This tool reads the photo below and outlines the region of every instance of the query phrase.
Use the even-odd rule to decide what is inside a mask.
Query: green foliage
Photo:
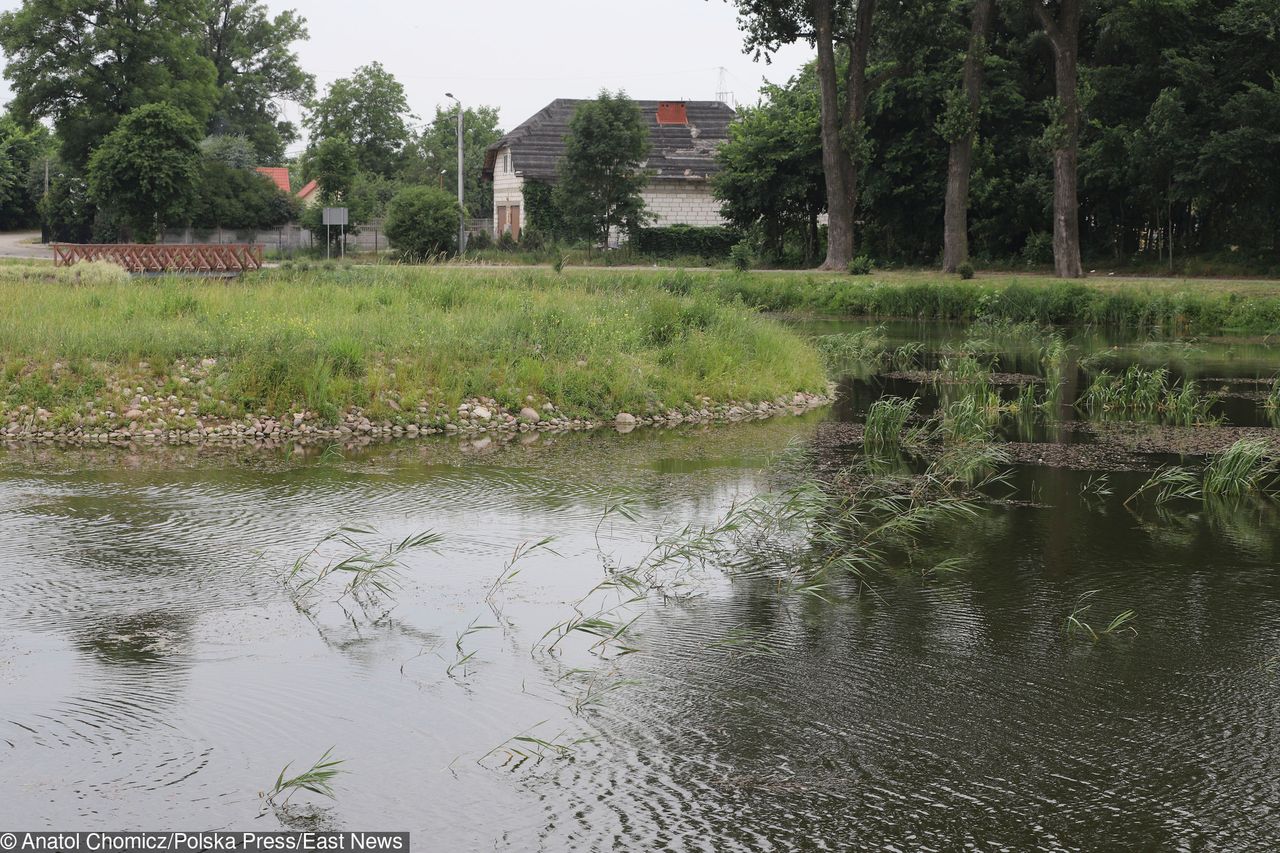
[[[567,416],[611,417],[618,412],[701,408],[700,394],[726,401],[789,399],[796,391],[825,392],[826,375],[818,355],[802,335],[699,290],[682,297],[664,291],[656,274],[632,271],[582,276],[533,269],[517,275],[447,267],[386,266],[274,269],[237,281],[144,278],[131,280],[117,269],[113,277],[78,278],[81,268],[0,267],[0,376],[26,376],[43,365],[84,363],[86,375],[58,385],[50,402],[85,413],[95,397],[121,414],[133,397],[105,396],[83,380],[97,376],[114,388],[143,385],[211,357],[219,362],[200,389],[226,404],[211,411],[239,417],[262,410],[279,417],[308,408],[331,422],[341,410],[358,405],[370,416],[402,422],[422,399],[451,412],[467,396],[492,396],[518,412],[527,396],[552,401]],[[7,411],[32,402],[49,384],[0,381],[0,402]],[[150,363],[145,378],[133,376],[139,360]]]
[[[199,190],[189,210],[190,224],[197,228],[217,228],[262,230],[275,228],[297,219],[301,213],[301,204],[294,196],[281,192],[269,178],[251,169],[234,167],[220,160],[206,158],[202,163]]]
[[[818,248],[813,238],[817,217],[826,207],[826,193],[822,167],[818,87],[811,67],[783,86],[765,85],[760,106],[743,108],[729,129],[729,139],[715,152],[721,168],[713,180],[713,192],[723,203],[723,215],[741,231],[760,227],[764,251],[776,262],[783,261],[788,243],[799,246],[805,261],[816,256]]]
[[[407,163],[402,178],[409,183],[439,186],[443,170],[443,188],[456,192],[457,180],[457,112],[455,107],[437,107],[434,118],[413,141],[406,152]],[[493,187],[482,179],[486,148],[502,137],[497,108],[489,106],[465,109],[463,114],[464,194],[468,218],[489,217],[493,211]]]
[[[526,220],[529,227],[537,229],[554,241],[569,240],[574,238],[562,210],[559,207],[556,193],[553,186],[545,182],[533,179],[526,179],[523,188]]]
[[[309,173],[318,183],[322,202],[326,204],[337,204],[349,196],[355,183],[358,167],[356,148],[345,138],[338,136],[330,136],[314,142],[307,161]]]
[[[957,271],[960,276],[963,280],[972,280],[975,275],[975,269],[971,262],[965,261],[958,266]]]
[[[849,264],[848,271],[850,275],[858,276],[869,275],[873,268],[873,264],[870,258],[864,255],[860,255],[852,260]]]
[[[864,435],[864,443],[867,448],[879,449],[898,446],[902,439],[906,425],[914,414],[918,400],[914,398],[885,397],[873,403],[867,412]]]
[[[1261,493],[1274,487],[1277,475],[1280,471],[1280,454],[1269,440],[1262,438],[1245,438],[1239,440],[1226,450],[1211,457],[1204,473],[1203,488],[1205,495],[1232,497]]]
[[[700,227],[688,225],[672,225],[670,226],[640,228],[632,234],[632,247],[641,254],[663,258],[682,257],[699,257],[713,259],[728,257],[732,248],[740,240],[740,234],[726,227]]]
[[[602,90],[597,98],[580,105],[571,120],[565,142],[565,154],[559,168],[559,180],[554,193],[555,204],[570,235],[590,239],[599,244],[607,244],[613,229],[631,232],[643,225],[646,218],[641,193],[649,178],[642,166],[649,153],[648,131],[638,106],[621,91],[615,94]]]
[[[1177,382],[1166,368],[1148,370],[1133,364],[1123,375],[1115,376],[1104,370],[1094,380],[1082,399],[1083,405],[1092,412],[1128,417],[1135,416],[1162,416],[1177,423],[1187,425],[1214,422],[1211,413],[1213,399],[1200,394],[1193,381]]]
[[[208,123],[208,132],[221,136],[237,136],[247,141],[256,155],[254,162],[236,165],[280,165],[286,146],[298,139],[297,127],[283,118],[280,103],[287,101],[306,103],[314,96],[314,76],[301,69],[292,44],[308,39],[305,19],[290,9],[271,16],[263,0],[199,0],[197,29],[202,55],[214,65],[218,96]]]
[[[128,115],[94,152],[88,170],[90,198],[102,209],[112,212],[142,240],[152,240],[159,226],[182,221],[195,198],[199,181],[201,128],[191,116],[168,104],[158,103],[140,107]]]
[[[459,212],[456,198],[438,187],[419,186],[402,189],[394,198],[388,207],[385,230],[390,243],[403,257],[413,260],[429,259],[442,253],[456,252]]]
[[[405,91],[401,83],[377,61],[356,70],[351,77],[341,78],[330,85],[322,96],[310,104],[306,124],[313,140],[341,140],[349,146],[359,171],[390,178],[402,167],[405,148],[412,141],[408,121],[414,117],[409,109]],[[317,180],[322,172],[316,171]]]
[[[155,0],[23,0],[20,8],[0,15],[0,47],[6,56],[5,75],[15,96],[10,109],[23,117],[51,119],[60,141],[62,158],[74,172],[81,172],[89,162],[90,155],[124,117],[145,104],[168,103],[194,117],[201,138],[219,97],[216,67],[204,54],[198,3]]]
[[[206,137],[200,145],[203,158],[237,169],[251,169],[259,165],[259,158],[253,144],[247,137],[236,135],[219,135]]]
[[[43,167],[45,158],[51,155],[52,143],[47,132],[41,124],[25,129],[8,114],[0,115],[0,231],[33,226],[39,222],[39,205],[43,192]]]
[[[730,250],[730,258],[733,264],[734,269],[738,272],[747,272],[751,267],[753,259],[753,253],[749,244],[740,241],[734,244]]]

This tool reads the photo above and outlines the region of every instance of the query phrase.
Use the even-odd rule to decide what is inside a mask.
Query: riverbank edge
[[[837,386],[829,382],[826,395],[800,391],[771,401],[714,402],[704,399],[701,408],[674,409],[638,416],[623,411],[611,418],[572,418],[561,416],[553,404],[545,404],[542,412],[526,407],[516,414],[496,404],[491,398],[473,398],[459,405],[456,416],[426,416],[406,423],[387,420],[373,422],[359,409],[350,409],[336,425],[320,422],[314,413],[304,411],[284,419],[250,416],[241,421],[224,420],[187,430],[150,427],[134,419],[125,429],[87,430],[80,428],[53,428],[40,421],[39,412],[31,413],[26,422],[14,422],[0,433],[0,445],[15,449],[30,445],[152,447],[179,445],[238,446],[261,444],[329,445],[362,440],[410,440],[434,437],[476,437],[530,433],[571,433],[611,428],[623,434],[645,427],[671,428],[683,425],[723,425],[786,416],[799,416],[834,404]]]

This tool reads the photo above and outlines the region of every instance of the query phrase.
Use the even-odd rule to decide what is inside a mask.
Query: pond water
[[[299,456],[12,449],[0,456],[0,826],[71,829],[327,827],[412,830],[417,849],[448,850],[1264,849],[1280,835],[1280,513],[1271,501],[1124,506],[1150,472],[1109,469],[1106,490],[1088,489],[1100,472],[1081,465],[1018,464],[977,516],[931,529],[932,544],[963,559],[963,569],[934,576],[905,569],[874,577],[855,593],[824,598],[781,593],[775,579],[694,566],[680,598],[652,597],[627,636],[634,653],[602,661],[581,631],[548,648],[608,567],[634,566],[670,530],[713,522],[735,505],[779,485],[774,461],[787,450],[820,448],[823,460],[854,461],[862,444],[846,431],[880,393],[910,391],[909,380],[850,376],[832,412],[731,427],[543,437],[481,448],[451,440]],[[1280,363],[1266,341],[1201,341],[1171,345],[1078,336],[1085,354],[1115,347],[1117,365],[1153,360],[1226,388],[1272,377]],[[338,540],[325,542],[289,583],[291,568],[337,527],[370,552],[429,530],[441,539],[400,553],[399,586],[366,607],[329,593],[299,598],[297,580],[358,551]],[[305,794],[269,807],[262,797],[285,765],[303,771],[330,748],[343,761],[332,801]],[[924,369],[965,329],[892,323],[890,342],[925,341]],[[1091,641],[1065,631],[1066,619],[1093,590],[1085,618],[1098,628],[1129,608],[1136,629]],[[1224,396],[1215,405],[1229,428],[1272,425],[1259,399]],[[1099,442],[1054,420],[1037,426],[1032,441]],[[1035,374],[1035,358],[1010,345],[1000,369]]]

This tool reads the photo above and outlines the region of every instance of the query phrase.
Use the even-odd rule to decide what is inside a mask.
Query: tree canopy
[[[31,120],[50,118],[60,139],[63,159],[72,167],[83,167],[96,147],[129,112],[150,103],[169,103],[181,109],[203,126],[213,113],[218,97],[215,66],[203,55],[194,24],[201,10],[198,0],[25,0],[20,8],[0,15],[0,45],[9,60],[4,72],[15,95],[10,110]]]
[[[340,139],[351,146],[359,169],[364,172],[389,177],[397,173],[403,165],[404,152],[411,139],[409,122],[412,117],[403,85],[377,61],[357,69],[352,76],[337,80],[328,87],[323,95],[311,104],[305,124],[314,141]]]
[[[1080,253],[1088,264],[1144,263],[1202,254],[1268,269],[1280,264],[1280,34],[1280,0],[1164,0],[1138,5],[1098,1],[1081,5],[1079,27],[1078,217]],[[942,255],[950,148],[972,130],[972,162],[967,196],[967,250],[978,262],[1052,262],[1055,151],[1061,150],[1062,115],[1052,47],[1036,12],[1022,3],[997,2],[981,43],[980,99],[972,115],[963,62],[973,47],[973,1],[903,7],[877,25],[867,68],[880,85],[869,91],[859,150],[858,250],[887,262],[937,264]],[[788,112],[797,123],[821,91],[815,74],[805,73],[781,87],[766,89],[763,110]],[[744,177],[743,139],[766,139],[756,108],[745,109],[723,154],[723,188]],[[776,40],[810,38],[794,17],[747,19],[749,44],[766,50]],[[749,182],[733,193],[725,212],[739,222],[742,205]],[[810,126],[791,151],[821,143],[820,129]],[[847,45],[836,49],[837,78],[844,81]],[[748,177],[756,171],[753,154],[744,164]],[[776,4],[746,4],[761,13]],[[793,231],[788,238],[796,246],[804,235]]]
[[[788,234],[804,247],[803,261],[810,262],[817,252],[817,218],[826,208],[819,120],[819,104],[816,82],[811,68],[785,86],[766,85],[760,105],[742,109],[730,129],[730,138],[717,152],[722,169],[713,180],[714,193],[723,201],[722,214],[743,232],[760,226],[763,250],[776,262],[783,262]]]
[[[314,96],[314,77],[300,67],[293,45],[308,38],[306,20],[290,9],[270,17],[264,3],[257,0],[203,0],[200,18],[201,52],[214,66],[218,95],[207,127],[211,134],[242,136],[251,142],[261,165],[280,164],[283,160],[285,147],[298,139],[298,128],[281,116],[278,104],[281,99],[304,103]]]
[[[434,118],[414,141],[411,162],[407,164],[404,175],[407,182],[439,186],[442,172],[444,189],[456,189],[457,173],[457,108],[437,107]],[[469,217],[486,217],[492,213],[493,205],[492,193],[483,181],[482,172],[486,149],[504,135],[499,128],[497,107],[483,106],[464,109],[463,136],[464,164],[464,195]]]
[[[642,225],[646,217],[641,192],[649,180],[643,166],[649,151],[648,131],[639,107],[621,91],[614,94],[602,90],[597,98],[580,104],[570,122],[555,192],[555,202],[561,220],[574,236],[586,237],[606,244],[613,229],[631,230]]]
[[[110,214],[131,233],[132,238],[149,242],[166,223],[185,222],[196,199],[199,177],[201,127],[191,116],[169,104],[157,103],[143,106],[128,114],[93,153],[88,168],[89,196],[100,209]]]

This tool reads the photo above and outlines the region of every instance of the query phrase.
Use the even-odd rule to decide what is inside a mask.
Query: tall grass
[[[1105,370],[1096,376],[1081,400],[1083,407],[1094,413],[1117,416],[1161,416],[1183,426],[1215,422],[1211,413],[1213,399],[1200,393],[1196,384],[1191,381],[1178,382],[1166,368],[1146,369],[1138,365],[1132,365],[1123,374],[1115,375]]]
[[[859,367],[873,368],[881,365],[891,358],[883,326],[864,329],[857,332],[833,334],[820,336],[814,339],[814,344],[830,370],[835,371]]]
[[[667,292],[653,274],[596,271],[561,275],[539,270],[463,270],[444,267],[339,267],[314,270],[273,270],[231,281],[178,278],[134,279],[108,277],[75,283],[59,278],[36,286],[9,267],[0,269],[0,400],[6,405],[83,406],[98,398],[99,409],[127,403],[126,389],[178,381],[179,362],[219,361],[197,390],[210,407],[224,400],[231,412],[260,411],[277,414],[304,407],[332,414],[344,406],[362,406],[372,415],[394,418],[397,409],[427,400],[449,407],[470,396],[490,396],[518,410],[529,396],[553,402],[568,415],[609,415],[624,410],[693,406],[702,394],[716,400],[771,400],[800,391],[824,391],[826,377],[818,354],[802,337],[744,308],[699,291],[683,295]],[[144,361],[147,382],[118,376]]]
[[[1270,441],[1260,438],[1246,438],[1238,441],[1224,451],[1212,457],[1204,470],[1203,489],[1205,495],[1235,497],[1266,491],[1273,485],[1280,470],[1280,455]]]
[[[706,275],[705,283],[730,297],[766,310],[839,315],[969,321],[981,318],[1038,325],[1092,325],[1133,329],[1146,328],[1201,332],[1229,330],[1270,333],[1280,330],[1280,293],[1273,284],[1255,285],[1232,282],[1161,282],[1110,280],[1071,282],[1005,275],[961,283],[928,272],[876,273],[864,279],[818,275],[768,274],[736,277]]]
[[[906,425],[916,410],[917,400],[913,398],[886,397],[877,401],[870,406],[867,412],[864,433],[864,445],[870,449],[894,447],[901,443]]]

